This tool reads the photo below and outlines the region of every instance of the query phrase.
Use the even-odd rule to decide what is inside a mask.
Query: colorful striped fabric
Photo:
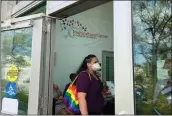
[[[75,114],[80,114],[79,105],[77,93],[77,88],[75,84],[74,86],[75,81],[76,81],[78,76],[77,76],[70,85],[67,90],[64,96],[64,102],[66,106],[69,111]],[[88,73],[90,80],[91,78],[91,77],[89,73]],[[82,71],[85,72],[87,71]]]
[[[66,105],[68,110],[76,114],[80,113],[78,100],[77,95],[77,89],[75,85],[71,84],[67,90],[64,97],[64,102]]]

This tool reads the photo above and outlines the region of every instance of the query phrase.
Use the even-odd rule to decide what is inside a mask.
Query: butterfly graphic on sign
[[[14,98],[16,96],[17,92],[17,90],[16,83],[12,82],[9,82],[6,86],[6,96],[9,98]]]
[[[75,37],[84,38],[99,39],[104,38],[102,39],[107,39],[108,37],[108,36],[101,33],[94,33],[87,30],[89,30],[86,25],[77,20],[71,19],[63,19],[62,21],[61,19],[60,25],[61,31],[63,31],[65,39],[66,38],[77,38]],[[87,24],[89,24],[88,22]]]
[[[72,39],[73,35],[73,30],[76,30],[86,32],[87,31],[87,27],[79,21],[78,20],[70,19],[63,19],[60,23],[61,31],[65,31],[65,38],[71,37]]]

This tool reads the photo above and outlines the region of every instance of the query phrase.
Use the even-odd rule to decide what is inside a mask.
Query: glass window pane
[[[16,83],[17,89],[17,94],[13,97],[11,98],[15,98],[19,100],[19,114],[27,114],[28,104],[29,85],[30,81],[31,69],[31,57],[32,37],[32,28],[25,28],[23,29],[11,30],[7,31],[3,31],[1,34],[1,74],[2,92],[2,96],[5,97],[9,97],[7,91],[6,87],[7,87],[10,80],[8,76],[9,76],[9,69],[11,66],[15,66],[18,70],[18,77],[16,81],[13,82]]]
[[[134,73],[135,87],[136,115],[155,115],[159,114],[164,115],[172,115],[172,53],[172,15],[171,11],[172,5],[172,1],[167,0],[155,1],[146,0],[144,1],[132,1],[133,25],[133,40],[134,62]]]

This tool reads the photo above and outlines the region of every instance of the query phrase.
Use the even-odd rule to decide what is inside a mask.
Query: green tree
[[[20,78],[23,78],[22,75],[20,75],[22,68],[30,67],[31,65],[31,60],[30,62],[31,54],[32,41],[31,34],[31,28],[24,28],[26,29],[12,30],[2,32],[1,39],[1,62],[2,68],[9,67],[10,65],[14,65],[18,68],[19,72]],[[23,87],[18,87],[18,92],[24,92],[25,88]],[[28,84],[31,81],[27,79],[26,80]],[[4,86],[7,84],[3,85]],[[4,81],[6,81],[5,79]]]
[[[139,42],[140,50],[141,48],[140,53],[146,60],[152,68],[151,69],[151,73],[154,80],[154,85],[157,80],[157,62],[158,58],[163,54],[165,54],[161,52],[164,51],[165,44],[171,42],[171,30],[172,22],[171,24],[172,19],[171,8],[171,2],[170,0],[164,1],[159,1],[153,0],[155,1],[146,0],[148,1],[134,1],[133,4],[133,17],[134,23],[133,21],[134,31],[133,29],[134,35],[134,39]]]
[[[25,32],[19,33],[18,34],[15,30],[11,30],[13,31],[2,32],[2,45],[1,49],[2,57],[2,65],[10,64],[14,64],[15,65],[19,68],[26,67],[31,65],[30,62],[31,61],[26,60],[25,56],[31,56],[31,44],[32,44],[31,40],[27,40],[27,36],[28,36]]]

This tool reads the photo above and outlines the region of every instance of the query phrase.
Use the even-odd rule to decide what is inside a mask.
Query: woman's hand
[[[58,99],[60,100],[63,100],[63,97],[61,96],[60,95]]]
[[[57,104],[63,103],[63,100],[60,100],[56,101],[56,105]]]
[[[59,90],[59,87],[58,86],[54,84],[53,87],[57,90]]]
[[[60,96],[58,97],[58,101],[55,103],[57,104],[65,102],[63,101],[63,97],[61,96]]]

